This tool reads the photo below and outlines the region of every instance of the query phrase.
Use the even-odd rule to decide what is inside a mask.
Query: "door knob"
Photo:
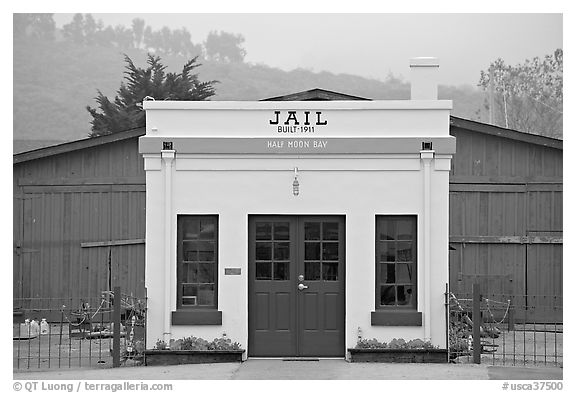
[[[308,288],[309,287],[301,283],[299,284],[298,285],[298,289],[301,291]]]

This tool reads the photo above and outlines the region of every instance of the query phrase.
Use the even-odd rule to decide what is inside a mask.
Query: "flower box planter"
[[[198,364],[201,363],[219,363],[242,362],[242,356],[245,350],[239,350],[148,350],[144,351],[145,365],[149,366],[162,365]]]
[[[350,355],[349,362],[371,362],[394,363],[447,363],[447,350],[443,349],[402,349],[380,348],[376,349],[370,348],[349,348],[348,351]]]

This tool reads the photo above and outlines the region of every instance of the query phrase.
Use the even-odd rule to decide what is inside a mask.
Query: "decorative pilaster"
[[[164,218],[164,257],[165,265],[164,270],[164,326],[163,341],[169,345],[171,337],[171,316],[172,306],[171,301],[173,293],[174,283],[173,285],[174,278],[172,273],[173,269],[172,246],[172,177],[173,165],[175,157],[175,150],[162,150],[161,155],[163,163],[164,175],[164,203],[165,207]]]
[[[424,214],[423,221],[423,242],[424,248],[423,257],[424,261],[423,265],[424,269],[423,274],[424,281],[423,283],[424,305],[424,335],[425,340],[431,340],[431,267],[432,263],[431,258],[431,164],[434,157],[434,150],[421,150],[420,154],[423,167],[423,210]]]

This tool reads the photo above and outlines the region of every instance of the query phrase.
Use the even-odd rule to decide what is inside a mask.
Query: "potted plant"
[[[171,365],[186,364],[209,363],[236,362],[241,362],[244,351],[238,342],[232,342],[229,338],[223,337],[209,341],[193,336],[175,340],[170,340],[170,345],[161,340],[157,341],[154,349],[144,351],[146,365]]]
[[[394,339],[389,343],[379,341],[375,339],[359,339],[355,348],[349,348],[348,351],[350,355],[349,360],[352,362],[377,362],[400,363],[447,363],[447,350],[436,347],[429,342],[418,339],[411,340],[407,342],[403,339]]]

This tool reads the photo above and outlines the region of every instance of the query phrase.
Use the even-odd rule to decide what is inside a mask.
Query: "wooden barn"
[[[14,155],[13,178],[14,201],[13,208],[14,225],[13,298],[69,298],[96,297],[117,285],[136,296],[144,296],[145,176],[142,157],[138,151],[138,137],[144,133],[143,128],[112,135],[80,140]]]
[[[138,149],[138,137],[145,135],[145,129],[135,129],[112,135],[86,139],[17,154],[13,158],[13,235],[14,251],[13,268],[13,298],[68,298],[95,297],[119,284],[126,293],[145,297],[144,274],[145,211],[146,203],[144,161]],[[470,293],[472,282],[480,282],[486,296],[512,296],[516,305],[539,306],[529,318],[539,322],[562,322],[562,310],[551,306],[562,302],[562,140],[528,134],[451,116],[450,134],[456,138],[457,147],[450,174],[450,285],[452,292]],[[360,99],[317,89],[289,96],[291,100]]]
[[[513,305],[528,310],[527,320],[538,322],[562,322],[562,271],[563,213],[562,190],[563,185],[562,140],[528,134],[463,119],[452,117],[450,134],[456,137],[457,145],[450,176],[450,242],[452,250],[450,254],[450,286],[452,291],[464,294],[471,294],[473,281],[480,283],[482,292],[489,298],[503,300],[512,296]]]

